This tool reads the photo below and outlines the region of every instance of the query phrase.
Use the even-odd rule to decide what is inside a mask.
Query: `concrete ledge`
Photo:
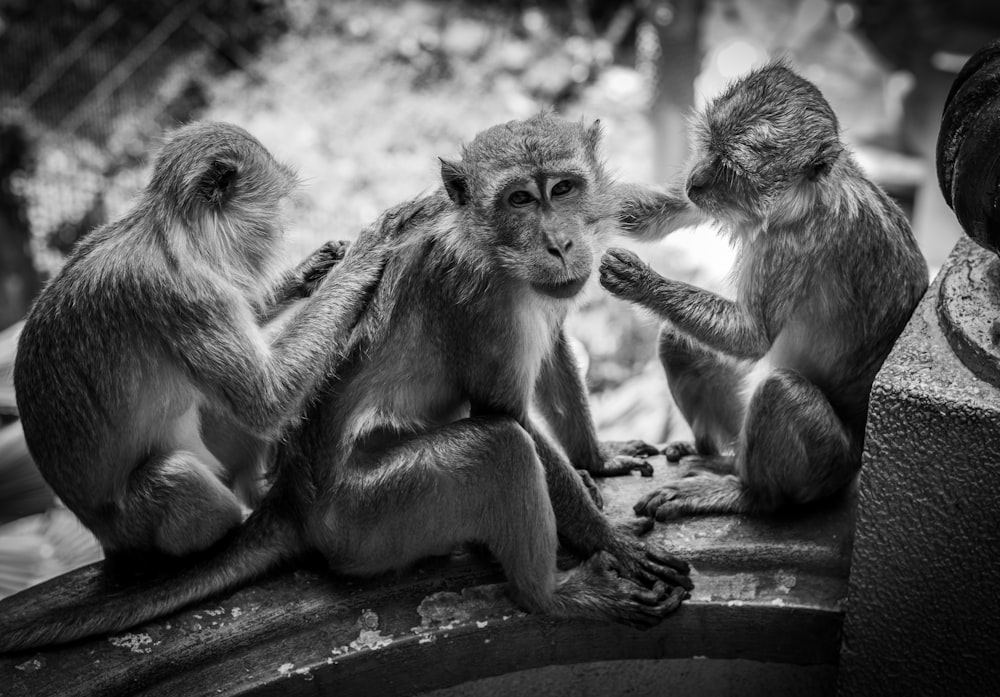
[[[837,664],[853,524],[853,496],[848,493],[806,516],[763,519],[708,517],[658,526],[651,535],[691,561],[696,591],[677,613],[652,630],[642,631],[614,624],[589,621],[561,621],[522,613],[503,596],[499,566],[469,554],[429,561],[403,575],[357,583],[312,570],[288,572],[119,636],[104,637],[64,648],[0,658],[0,696],[139,695],[409,695],[539,667],[603,662],[599,669],[605,676],[620,660],[631,666],[638,659],[737,659],[767,663],[792,692],[799,683],[794,666],[827,667],[831,678]],[[601,482],[611,518],[632,519],[631,506],[651,480],[628,477]],[[90,587],[100,582],[100,563],[52,581],[63,586]],[[676,468],[659,459],[653,483],[667,479]],[[668,688],[663,683],[649,686],[653,695]]]

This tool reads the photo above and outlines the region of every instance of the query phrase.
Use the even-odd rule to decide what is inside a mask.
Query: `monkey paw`
[[[633,252],[620,248],[610,248],[604,254],[601,260],[599,269],[601,285],[611,293],[626,300],[637,300],[647,295],[645,288],[653,273],[651,269]]]
[[[739,479],[733,475],[719,475],[705,472],[687,475],[647,494],[632,508],[638,516],[652,517],[661,522],[688,514],[698,514],[740,512],[748,510],[746,493]]]
[[[588,493],[596,506],[599,510],[603,510],[604,503],[603,498],[597,485],[590,473],[584,469],[576,469]]]
[[[619,576],[638,582],[649,588],[658,583],[664,583],[691,591],[693,584],[688,575],[690,571],[688,563],[651,543],[640,541],[619,526],[619,534],[612,549],[607,550],[607,563]],[[639,529],[636,525],[633,530]]]
[[[301,273],[302,296],[306,297],[310,296],[320,284],[334,266],[342,260],[350,244],[346,241],[328,241],[309,255],[299,266]]]
[[[561,596],[562,614],[570,615],[599,616],[635,627],[645,628],[655,625],[664,617],[674,611],[689,594],[685,587],[658,581],[648,587],[618,574],[615,559],[604,553],[597,553],[582,564],[569,572],[560,583],[557,593]]]
[[[657,448],[640,440],[629,441],[607,441],[599,444],[599,451],[601,458],[601,463],[595,467],[590,467],[589,471],[596,476],[619,476],[637,472],[646,477],[651,477],[653,473],[653,467],[644,457],[660,453]]]
[[[694,443],[682,441],[676,441],[667,444],[663,452],[668,462],[679,462],[682,458],[687,456],[696,455],[698,451]]]
[[[641,440],[636,439],[625,441],[604,441],[599,444],[602,455],[607,459],[619,455],[623,455],[635,457],[643,457],[660,454],[658,448]]]

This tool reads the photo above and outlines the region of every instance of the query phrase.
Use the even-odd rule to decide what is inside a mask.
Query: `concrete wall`
[[[944,275],[998,262],[966,239],[960,243],[918,309],[883,368],[874,387],[860,484],[857,523],[840,669],[839,693],[842,697],[892,695],[1000,695],[1000,389],[979,379],[957,358],[938,324],[938,290]],[[982,301],[990,290],[974,283],[950,299],[972,315],[1000,317],[1000,304]]]

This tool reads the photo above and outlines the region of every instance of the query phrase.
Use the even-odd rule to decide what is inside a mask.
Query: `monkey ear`
[[[441,175],[443,183],[449,196],[454,203],[459,206],[464,206],[468,200],[468,185],[467,176],[459,164],[439,158],[441,165]]]
[[[592,125],[586,130],[585,140],[587,148],[591,155],[596,156],[599,148],[603,133],[603,130],[599,119],[594,121]]]
[[[805,171],[806,178],[810,181],[815,181],[827,173],[843,151],[840,147],[831,147],[822,148],[806,166]]]
[[[236,166],[230,163],[221,161],[213,161],[199,180],[197,188],[198,195],[202,198],[211,206],[220,207],[230,198],[238,172]]]

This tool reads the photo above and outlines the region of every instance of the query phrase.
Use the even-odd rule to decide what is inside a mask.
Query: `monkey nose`
[[[709,176],[704,172],[692,172],[687,181],[687,194],[689,198],[693,198],[704,192],[707,188],[709,181]]]
[[[549,254],[559,259],[563,259],[565,255],[569,252],[573,245],[573,241],[570,237],[560,238],[554,238],[550,237],[546,240],[547,244],[546,247]]]

